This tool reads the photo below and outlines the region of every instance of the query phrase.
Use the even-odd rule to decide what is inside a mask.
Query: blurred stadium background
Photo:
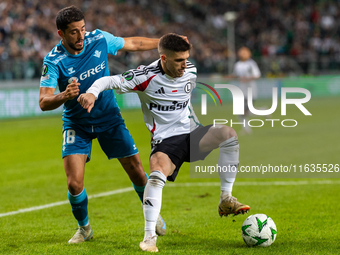
[[[98,28],[122,37],[137,36],[158,37],[170,31],[187,36],[194,47],[190,59],[197,67],[200,81],[213,83],[221,81],[220,77],[231,72],[231,66],[236,61],[235,50],[242,46],[250,47],[253,57],[261,69],[263,79],[258,82],[260,91],[259,97],[265,98],[271,95],[271,86],[298,86],[310,89],[313,96],[340,94],[338,71],[340,66],[340,5],[338,1],[285,0],[281,1],[271,0],[252,1],[248,0],[237,1],[233,0],[181,0],[177,1],[163,0],[122,0],[114,1],[106,0],[101,2],[77,0],[71,1],[3,0],[0,4],[0,118],[7,118],[25,116],[33,116],[42,114],[37,103],[39,80],[43,58],[61,40],[56,32],[55,17],[60,8],[73,4],[81,8],[85,14],[87,32]],[[120,53],[114,57],[110,57],[110,70],[112,74],[120,73],[130,68],[134,68],[141,64],[147,64],[157,58],[157,50],[140,53]],[[124,108],[132,108],[139,105],[134,95],[127,95],[119,98],[119,105]],[[227,21],[227,12],[233,12],[235,21]],[[60,110],[43,114],[60,114]]]
[[[269,163],[275,165],[323,163],[338,164],[340,147],[339,141],[340,51],[340,2],[328,0],[176,0],[104,0],[100,1],[0,0],[0,167],[0,228],[2,232],[0,243],[0,254],[113,254],[134,254],[143,233],[143,218],[140,204],[133,192],[91,201],[90,211],[98,242],[89,242],[86,246],[68,247],[66,241],[73,229],[74,223],[67,201],[64,206],[6,217],[5,213],[66,200],[66,182],[61,159],[62,124],[61,117],[62,109],[46,112],[41,111],[38,104],[40,74],[43,58],[59,41],[55,24],[55,17],[59,9],[72,4],[84,10],[87,32],[98,28],[122,37],[137,36],[158,37],[169,32],[186,35],[193,45],[190,59],[198,68],[198,81],[210,84],[227,83],[222,76],[231,72],[231,65],[236,61],[235,50],[242,46],[249,47],[262,73],[262,78],[257,81],[259,89],[259,105],[271,106],[271,92],[273,87],[304,87],[311,92],[312,98],[305,106],[313,115],[305,117],[297,107],[289,107],[287,118],[298,119],[299,125],[294,129],[267,126],[255,130],[253,135],[239,137],[241,148],[240,162],[244,165],[257,165]],[[289,181],[276,179],[237,179],[234,192],[241,201],[249,201],[253,213],[266,213],[274,219],[279,229],[279,237],[272,247],[265,249],[248,249],[242,241],[240,229],[246,215],[224,219],[217,217],[216,205],[219,191],[217,179],[191,179],[188,165],[184,165],[175,187],[176,191],[165,188],[162,215],[167,221],[169,235],[158,241],[166,254],[276,254],[338,254],[340,230],[336,221],[339,209],[338,198],[340,187],[338,180],[293,179]],[[95,140],[93,147],[91,163],[86,166],[86,185],[89,195],[130,187],[130,182],[116,160],[108,161]],[[147,173],[150,148],[148,132],[145,128],[140,110],[127,110],[141,107],[135,93],[116,96],[128,127],[139,149]],[[108,59],[111,73],[115,74],[155,60],[159,56],[155,50],[141,53],[121,53]],[[208,107],[224,118],[232,118],[230,93],[219,92],[227,109]],[[184,186],[196,182],[208,182],[214,186]],[[193,101],[199,103],[200,96],[194,89]],[[279,109],[272,116],[276,119],[282,118]],[[178,205],[178,194],[185,194]],[[45,118],[30,117],[55,114]]]

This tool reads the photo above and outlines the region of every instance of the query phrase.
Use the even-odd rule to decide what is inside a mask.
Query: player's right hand
[[[96,100],[95,96],[91,93],[84,93],[79,96],[77,100],[84,109],[87,109],[87,111],[89,114],[94,106],[95,100]]]
[[[66,88],[66,90],[64,92],[64,96],[66,100],[71,100],[78,96],[79,94],[79,89],[80,83],[77,83],[76,79],[74,79]]]

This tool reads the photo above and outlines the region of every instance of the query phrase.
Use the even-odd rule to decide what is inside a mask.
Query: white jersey
[[[259,78],[261,77],[261,73],[255,61],[251,59],[249,59],[245,61],[239,61],[235,63],[233,74],[238,77],[241,78]],[[242,91],[244,94],[245,98],[247,98],[248,92],[248,87],[252,87],[253,94],[253,98],[257,98],[257,90],[256,83],[254,80],[247,82],[240,82],[240,87]]]
[[[145,123],[151,134],[152,141],[160,141],[166,138],[177,135],[185,134],[189,133],[200,125],[194,113],[190,102],[192,89],[196,86],[196,67],[187,60],[187,66],[182,77],[173,78],[165,74],[161,66],[160,59],[147,66],[141,66],[136,69],[130,70],[120,75],[104,77],[96,81],[87,92],[94,94],[97,98],[99,93],[104,90],[111,89],[115,89],[118,94],[130,92],[136,92],[140,100]]]

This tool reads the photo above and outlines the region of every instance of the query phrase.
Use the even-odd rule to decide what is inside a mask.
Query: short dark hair
[[[56,23],[58,30],[61,29],[59,30],[65,31],[70,23],[79,21],[84,20],[84,15],[81,10],[74,6],[70,6],[65,8],[64,8],[59,11],[56,18]]]
[[[158,46],[158,50],[160,54],[166,53],[165,52],[165,51],[180,52],[184,52],[190,50],[192,46],[184,39],[180,36],[174,33],[168,33],[160,38]]]

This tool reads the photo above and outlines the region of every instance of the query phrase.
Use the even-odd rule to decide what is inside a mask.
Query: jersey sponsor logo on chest
[[[105,61],[102,62],[102,63],[98,65],[94,68],[92,68],[82,73],[81,72],[80,79],[80,80],[84,80],[89,77],[96,74],[101,72],[101,71],[105,69]]]
[[[173,111],[183,109],[188,105],[189,99],[184,102],[173,101],[172,104],[173,105],[162,105],[155,103],[151,102],[149,105],[149,110],[168,111]]]
[[[84,72],[82,72],[79,76],[79,78],[81,81],[86,79],[101,72],[101,71],[105,69],[106,65],[105,61],[102,62],[102,63],[93,68],[89,69]],[[76,71],[73,68],[73,67],[69,68],[68,67],[69,74],[72,74]],[[72,80],[76,78],[78,77],[72,77]],[[78,80],[77,78],[76,80]]]

